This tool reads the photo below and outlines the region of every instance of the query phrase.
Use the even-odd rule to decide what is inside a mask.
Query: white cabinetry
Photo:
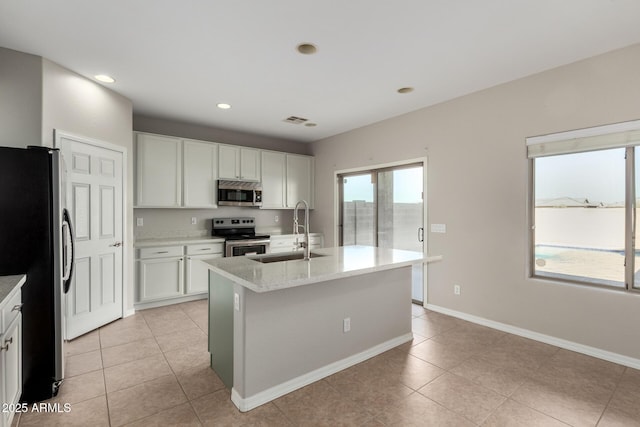
[[[20,397],[22,392],[22,331],[21,296],[20,287],[17,287],[3,302],[0,311],[2,312],[0,322],[0,395],[3,404],[9,405],[7,410],[2,412],[0,422],[0,426],[10,426],[12,422],[15,412],[9,410],[18,403]]]
[[[220,144],[219,147],[219,175],[220,179],[255,181],[260,181],[260,150],[235,146],[225,145]]]
[[[184,195],[183,206],[191,208],[213,208],[217,207],[217,182],[218,155],[217,144],[208,143],[190,140],[183,140],[184,160],[183,166],[184,170]]]
[[[300,200],[306,200],[309,204],[310,209],[314,207],[314,195],[313,191],[314,179],[314,161],[313,157],[300,155],[286,154],[286,207],[291,208],[295,208],[296,203]]]
[[[278,152],[262,151],[262,174],[263,200],[262,209],[272,208],[279,209],[286,207],[286,154]]]
[[[270,245],[270,253],[280,253],[301,250],[296,244],[296,234],[288,234],[286,235],[272,235]],[[310,233],[309,238],[310,246],[310,250],[317,249],[323,247],[323,235],[320,233]],[[298,242],[304,242],[304,234],[298,234]]]
[[[138,258],[137,262],[138,274],[136,304],[142,304],[158,302],[173,303],[190,296],[206,294],[208,290],[208,270],[204,264],[196,260],[201,259],[223,257],[224,243],[218,242],[185,245],[148,247],[138,249]]]
[[[136,183],[136,207],[180,207],[182,203],[182,139],[148,134],[138,134],[136,142]]]

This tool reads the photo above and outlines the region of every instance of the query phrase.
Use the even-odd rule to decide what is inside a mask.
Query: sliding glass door
[[[388,168],[339,175],[340,193],[340,245],[366,245],[423,252],[424,231],[423,226],[424,211],[423,192],[423,164],[412,164]],[[414,272],[413,299],[417,302],[423,302],[423,291],[422,268],[415,268]]]

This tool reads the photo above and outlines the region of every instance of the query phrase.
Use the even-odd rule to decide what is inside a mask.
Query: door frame
[[[392,168],[400,166],[407,166],[413,164],[422,163],[423,167],[423,226],[425,230],[424,235],[423,253],[425,257],[428,255],[428,233],[426,232],[428,223],[427,185],[428,157],[424,157],[414,158],[391,162],[344,169],[334,171],[334,191],[333,222],[333,235],[336,246],[340,240],[340,212],[341,186],[339,180],[339,175],[370,171],[376,169],[381,169]],[[427,282],[427,263],[423,264],[423,306],[426,306],[428,301]]]
[[[81,144],[88,145],[121,153],[122,157],[122,190],[121,195],[122,199],[121,203],[122,209],[122,231],[123,235],[122,256],[122,281],[121,279],[122,293],[121,318],[125,317],[128,298],[127,291],[128,287],[127,279],[129,270],[128,267],[129,246],[127,240],[128,230],[127,213],[126,209],[127,203],[127,166],[128,168],[127,148],[122,146],[96,139],[83,136],[58,129],[54,129],[53,147],[62,150],[61,143],[62,138],[71,139]]]

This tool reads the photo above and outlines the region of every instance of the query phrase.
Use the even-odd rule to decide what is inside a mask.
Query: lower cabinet
[[[169,303],[174,299],[208,293],[208,270],[205,265],[195,260],[219,257],[223,256],[224,243],[211,243],[209,244],[202,244],[156,247],[138,249],[138,258],[137,263],[138,277],[136,299],[136,303],[144,303],[162,301]]]
[[[2,307],[2,330],[0,330],[0,395],[4,406],[0,426],[10,427],[15,414],[15,409],[21,396],[22,390],[22,316],[20,312],[20,291],[18,290],[17,294],[13,297],[8,299],[7,303]]]
[[[297,236],[294,234],[289,234],[285,235],[272,235],[270,239],[270,252],[274,253],[293,252],[291,251],[301,250],[296,244],[296,237],[300,243],[300,241],[304,241],[304,234],[300,234]],[[309,233],[309,246],[311,250],[321,248],[324,246],[323,235],[320,233]]]

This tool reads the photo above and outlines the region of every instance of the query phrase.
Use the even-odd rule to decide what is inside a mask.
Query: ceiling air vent
[[[304,123],[308,121],[308,119],[295,116],[291,116],[287,118],[282,121],[287,122],[293,124],[300,124]]]

